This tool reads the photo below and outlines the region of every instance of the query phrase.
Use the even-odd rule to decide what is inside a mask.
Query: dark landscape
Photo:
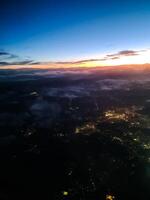
[[[121,70],[108,69],[103,71],[96,68],[90,69],[59,69],[43,70],[37,69],[9,70],[1,69],[0,72],[0,174],[0,199],[26,199],[85,200],[133,200],[137,199],[144,200],[150,200],[150,194],[149,186],[150,178],[150,78],[149,80],[150,72],[147,68],[140,71],[132,70],[126,70],[120,67]]]

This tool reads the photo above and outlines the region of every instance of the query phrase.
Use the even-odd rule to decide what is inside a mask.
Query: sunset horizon
[[[150,63],[150,59],[149,54],[150,56],[150,52],[149,48],[144,50],[123,50],[116,53],[112,53],[103,55],[98,57],[90,58],[66,60],[52,61],[47,61],[43,62],[29,59],[24,59],[19,57],[19,56],[3,51],[0,52],[0,58],[1,56],[2,60],[0,63],[0,69],[12,69],[31,68],[37,68],[42,69],[47,68],[54,68],[52,69],[59,68],[79,68],[86,67],[84,68],[100,67],[104,67],[130,65],[134,65],[132,66],[139,65],[149,65]]]

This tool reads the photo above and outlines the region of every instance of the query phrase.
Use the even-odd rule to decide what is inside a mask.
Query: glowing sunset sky
[[[74,1],[66,0],[1,0],[0,11],[0,68],[12,68],[29,67],[36,68],[59,67],[87,67],[102,66],[150,63],[150,1],[144,0],[128,0],[124,1],[118,0],[78,0]]]

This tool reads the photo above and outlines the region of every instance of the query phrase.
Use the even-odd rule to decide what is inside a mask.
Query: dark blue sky
[[[150,1],[146,0],[128,0],[124,1],[120,0],[74,0],[25,0],[0,0],[0,51],[6,51],[24,58],[28,57],[34,60],[41,61],[45,61],[54,60],[52,61],[90,58],[95,57],[99,55],[111,53],[122,50],[133,49],[135,50],[149,48],[150,44]]]

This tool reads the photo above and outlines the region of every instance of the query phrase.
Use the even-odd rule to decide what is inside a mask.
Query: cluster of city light
[[[106,119],[112,121],[128,121],[136,117],[137,113],[136,114],[135,109],[131,108],[132,109],[127,108],[121,109],[121,108],[119,109],[109,110],[104,113],[105,120]]]
[[[103,113],[105,114],[95,119],[95,121],[91,122],[84,123],[83,125],[76,127],[75,132],[77,134],[82,133],[86,134],[93,133],[96,129],[98,124],[106,120],[110,121],[111,122],[122,121],[129,122],[130,120],[130,124],[133,126],[138,125],[138,126],[140,125],[139,121],[135,120],[136,117],[139,117],[139,115],[136,107],[133,107],[129,108],[123,108],[108,110],[105,112]]]
[[[115,200],[115,196],[110,194],[107,194],[106,196],[106,200]],[[63,196],[68,196],[69,194],[69,192],[67,191],[63,191]]]
[[[150,150],[150,143],[146,143],[148,144],[143,144],[143,148],[146,150]]]
[[[63,191],[63,195],[66,196],[68,196],[69,192],[68,194],[68,191]]]
[[[87,132],[92,132],[96,130],[95,123],[90,122],[88,123],[87,123],[82,126],[76,128],[75,133],[77,134],[85,132],[89,133]]]
[[[107,195],[106,196],[106,200],[115,200],[115,196],[109,194]]]
[[[105,116],[106,118],[112,120],[110,119],[115,120],[125,120],[126,121],[128,119],[125,113],[117,113],[114,111],[107,111],[105,114]]]

